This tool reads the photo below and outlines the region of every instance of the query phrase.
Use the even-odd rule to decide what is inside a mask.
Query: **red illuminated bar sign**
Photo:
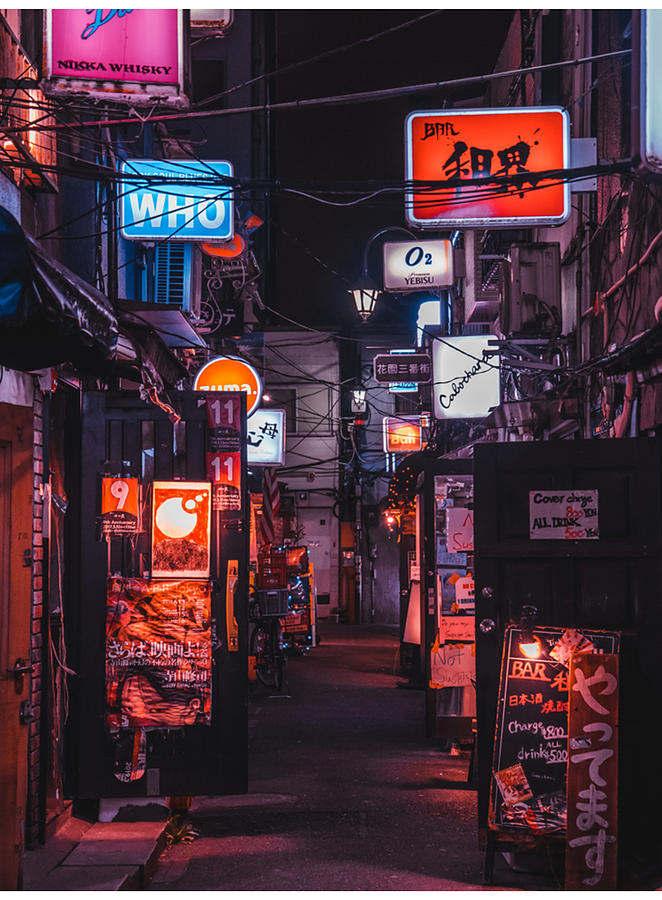
[[[406,180],[420,182],[405,194],[407,220],[411,225],[421,227],[518,225],[556,225],[566,221],[570,212],[570,186],[563,179],[562,170],[569,166],[569,116],[565,110],[555,107],[542,108],[421,111],[411,113],[406,119]],[[433,183],[450,182],[448,189]]]
[[[387,417],[383,419],[384,452],[391,453],[408,453],[420,451],[422,447],[422,430],[420,416],[414,417]]]

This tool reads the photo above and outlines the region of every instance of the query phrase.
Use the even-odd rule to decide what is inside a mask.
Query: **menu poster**
[[[106,652],[106,723],[110,729],[149,727],[174,727],[200,724],[209,726],[211,719],[211,587],[208,581],[154,581],[146,579],[110,577],[107,586]]]
[[[535,658],[527,657],[519,647],[524,634],[518,626],[509,626],[505,633],[498,701],[489,820],[491,827],[497,830],[523,830],[541,834],[565,831],[567,818],[568,708],[569,663],[583,653],[613,654],[619,652],[619,633],[584,629],[580,631],[558,627],[535,627],[533,631],[539,642],[539,655]]]

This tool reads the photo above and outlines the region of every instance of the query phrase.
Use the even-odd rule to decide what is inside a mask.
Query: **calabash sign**
[[[228,392],[244,391],[247,396],[247,418],[258,408],[262,395],[262,383],[259,375],[253,366],[241,358],[228,356],[221,356],[211,360],[200,369],[196,376],[194,383],[194,390],[208,392],[217,391]]]

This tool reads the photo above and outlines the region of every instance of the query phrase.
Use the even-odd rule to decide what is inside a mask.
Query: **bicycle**
[[[262,615],[259,600],[255,600],[249,608],[249,620],[255,624],[250,639],[250,655],[255,658],[255,670],[258,680],[265,686],[280,691],[285,681],[286,658],[283,648],[283,628],[279,617],[275,615]]]

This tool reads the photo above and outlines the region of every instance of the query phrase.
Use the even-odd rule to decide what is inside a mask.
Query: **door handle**
[[[228,651],[235,652],[239,650],[238,640],[239,630],[234,611],[234,605],[235,597],[238,581],[238,560],[228,560],[226,580],[226,623],[227,641]]]
[[[20,676],[24,674],[33,672],[34,666],[31,664],[25,662],[20,658],[19,658],[12,669],[8,671],[16,676]]]
[[[34,668],[32,664],[25,662],[22,658],[18,658],[15,663],[13,668],[8,670],[8,673],[14,676],[15,686],[16,693],[22,692],[23,688],[23,680],[25,675],[32,673]]]

